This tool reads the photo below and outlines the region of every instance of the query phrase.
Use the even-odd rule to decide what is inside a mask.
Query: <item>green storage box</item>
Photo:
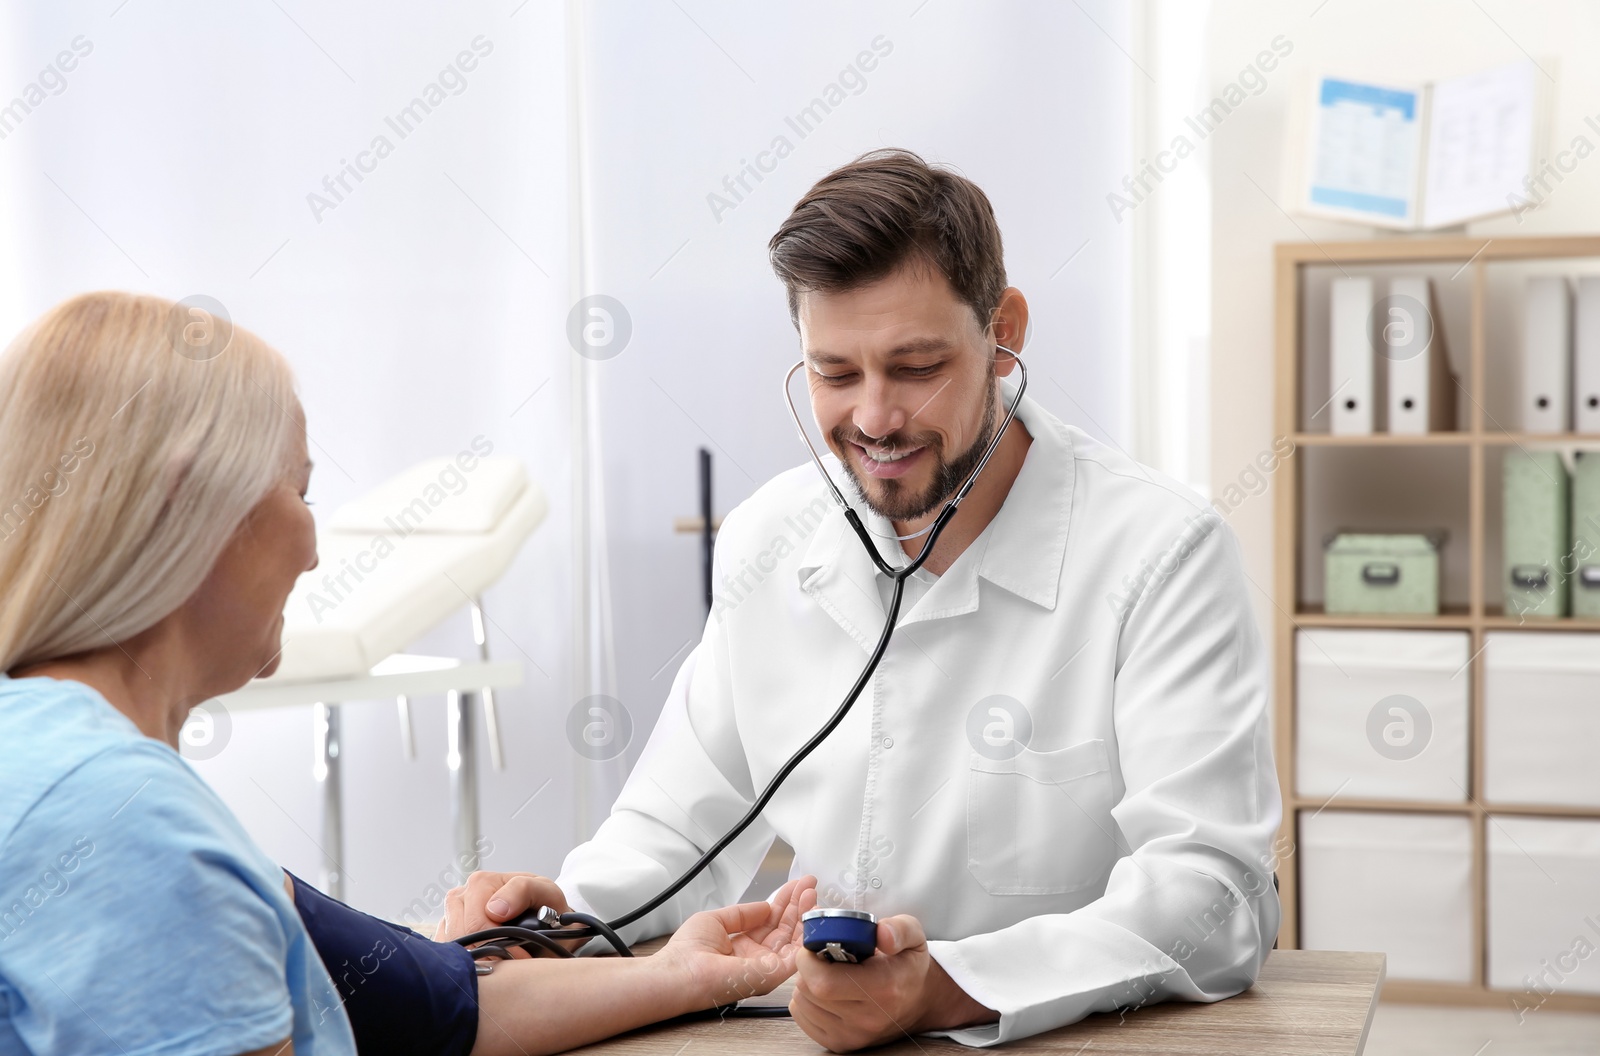
[[[1445,536],[1444,532],[1399,534],[1341,532],[1329,537],[1325,545],[1325,611],[1330,614],[1415,614],[1436,615],[1439,610],[1440,552]]]
[[[1576,453],[1575,469],[1572,479],[1572,519],[1571,530],[1574,573],[1571,588],[1571,610],[1574,617],[1600,618],[1600,450],[1581,450]]]
[[[1568,473],[1558,451],[1528,451],[1519,446],[1506,449],[1503,466],[1503,565],[1504,615],[1514,618],[1551,618],[1567,616],[1572,565]]]

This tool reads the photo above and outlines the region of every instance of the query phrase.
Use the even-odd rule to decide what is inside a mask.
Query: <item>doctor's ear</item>
[[[986,335],[995,347],[995,373],[1000,376],[1007,376],[1015,369],[1016,357],[1010,353],[1022,354],[1028,335],[1029,310],[1026,300],[1021,291],[1014,287],[1008,287],[1002,292],[999,302],[991,313]]]

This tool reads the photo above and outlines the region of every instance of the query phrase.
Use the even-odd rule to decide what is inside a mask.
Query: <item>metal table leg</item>
[[[316,751],[313,772],[314,779],[322,785],[322,849],[324,857],[322,890],[332,897],[341,900],[345,898],[343,869],[341,772],[340,757],[340,705],[317,703],[315,725]]]
[[[473,717],[477,694],[472,692],[450,692],[447,701],[448,740],[447,764],[451,775],[451,798],[454,841],[460,866],[469,871],[478,868],[477,844],[480,828],[475,740]]]
[[[500,732],[496,702],[493,687],[483,687],[481,694],[492,765],[497,773],[505,770],[502,736]],[[479,597],[473,600],[471,611],[474,638],[481,660],[489,660],[483,600]]]
[[[415,736],[408,696],[400,694],[397,698],[398,718],[401,736],[402,756],[405,761],[415,761],[416,755]]]
[[[459,862],[465,870],[479,868],[478,842],[481,835],[479,805],[478,772],[474,715],[478,701],[482,701],[492,763],[497,772],[504,769],[503,745],[492,687],[476,692],[451,693],[448,701],[449,747],[447,761],[451,774],[451,793],[454,840]],[[481,596],[473,599],[470,609],[474,639],[482,659],[488,660],[486,625]]]

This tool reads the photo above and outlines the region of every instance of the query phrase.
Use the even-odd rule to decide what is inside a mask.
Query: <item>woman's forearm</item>
[[[497,962],[492,973],[479,979],[479,1025],[472,1056],[531,1056],[559,1052],[710,1005],[710,998],[694,994],[690,974],[671,971],[665,959],[648,956],[636,958],[587,957],[570,959],[539,958]]]

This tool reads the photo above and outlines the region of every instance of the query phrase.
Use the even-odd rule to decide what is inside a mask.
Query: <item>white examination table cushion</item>
[[[521,545],[547,514],[547,499],[514,458],[486,457],[469,472],[461,472],[451,458],[424,461],[337,510],[318,536],[319,566],[299,579],[286,605],[282,661],[272,681],[296,681],[360,676],[434,627],[505,573]]]

